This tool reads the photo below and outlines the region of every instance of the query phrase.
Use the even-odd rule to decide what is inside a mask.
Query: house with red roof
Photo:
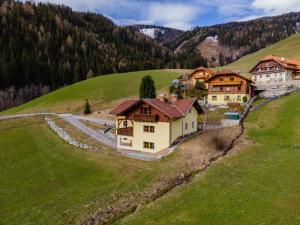
[[[261,60],[252,68],[250,72],[252,75],[254,82],[258,84],[277,83],[291,81],[300,79],[300,61],[285,58],[276,56],[267,56]]]
[[[157,153],[170,147],[175,141],[198,131],[198,122],[197,124],[198,115],[203,112],[201,107],[195,99],[178,99],[177,95],[173,95],[169,101],[165,95],[160,95],[158,99],[125,100],[115,107],[110,113],[116,115],[117,145],[118,149],[125,150],[131,150],[149,153]]]

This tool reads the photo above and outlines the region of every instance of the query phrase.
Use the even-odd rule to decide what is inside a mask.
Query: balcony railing
[[[127,128],[121,128],[117,129],[117,135],[128,136],[133,136],[133,128],[131,127]]]
[[[154,115],[138,114],[134,114],[134,120],[140,122],[157,122],[158,120],[158,115]]]
[[[220,81],[214,81],[216,82],[211,82],[210,85],[215,86],[219,86],[234,85],[241,85],[242,83],[242,81],[222,81],[224,82]]]

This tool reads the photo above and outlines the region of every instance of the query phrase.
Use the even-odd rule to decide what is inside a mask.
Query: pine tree
[[[84,114],[88,115],[86,114],[91,114],[92,110],[91,112],[91,108],[88,100],[86,100],[84,111]]]
[[[154,81],[151,76],[148,75],[144,77],[143,78],[140,86],[139,95],[141,99],[144,98],[156,98],[156,89]]]

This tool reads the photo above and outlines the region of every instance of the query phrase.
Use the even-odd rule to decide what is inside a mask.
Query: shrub
[[[91,114],[91,108],[88,100],[86,100],[84,111],[84,114],[88,115],[86,114]]]
[[[242,100],[243,100],[243,101],[245,104],[248,100],[247,96],[244,96]]]

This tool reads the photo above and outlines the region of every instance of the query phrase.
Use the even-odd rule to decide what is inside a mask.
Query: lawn
[[[152,76],[156,84],[157,90],[159,90],[170,85],[172,80],[179,76],[184,71],[180,70],[151,70],[149,71],[143,71],[124,73],[99,76],[92,79],[86,80],[58,90],[34,100],[28,103],[1,113],[2,114],[8,114],[24,112],[43,112],[47,111],[58,112],[81,112],[86,99],[90,100],[94,110],[100,108],[112,106],[112,102],[120,99],[134,96],[138,96],[139,89],[139,85],[143,76],[148,75]]]
[[[131,215],[120,220],[117,224],[198,224],[226,224],[235,225],[262,224],[291,225],[300,224],[300,169],[299,165],[300,159],[300,147],[292,148],[296,145],[300,146],[300,99],[299,93],[271,103],[250,115],[246,123],[246,131],[248,138],[255,141],[256,143],[242,149],[216,163],[203,174],[195,178],[192,182],[177,189],[171,193]]]

